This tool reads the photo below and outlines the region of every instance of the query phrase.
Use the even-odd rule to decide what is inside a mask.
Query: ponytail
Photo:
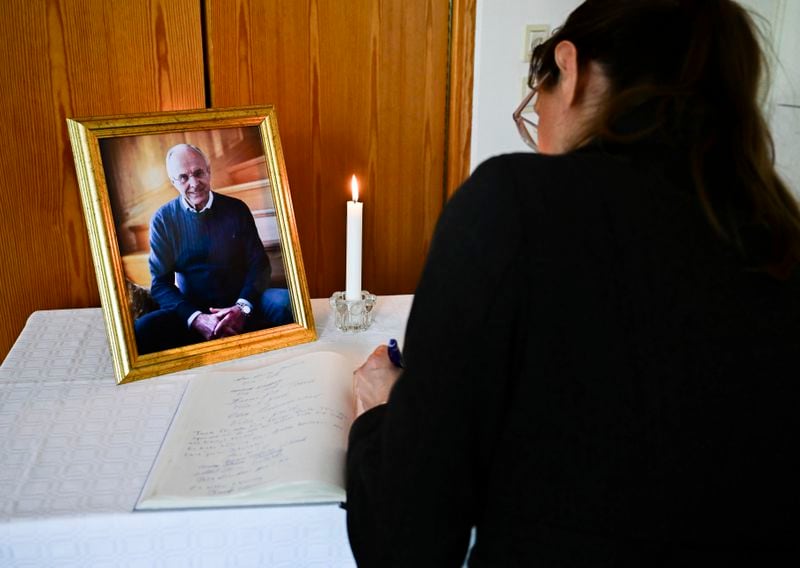
[[[800,208],[774,169],[774,145],[759,105],[762,74],[766,67],[756,27],[745,10],[731,0],[587,0],[572,13],[563,27],[533,52],[530,77],[546,90],[559,81],[554,56],[555,45],[566,39],[576,44],[581,67],[593,61],[601,65],[611,85],[608,103],[588,135],[620,143],[629,143],[658,130],[669,133],[688,149],[691,171],[698,195],[711,226],[751,261],[778,277],[787,278],[791,269],[800,259]],[[643,104],[656,108],[654,123],[635,133],[622,133],[615,129],[620,118]],[[767,247],[759,245],[765,235],[769,237]]]

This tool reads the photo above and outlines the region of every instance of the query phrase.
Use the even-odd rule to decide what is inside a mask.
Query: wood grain
[[[470,174],[470,153],[474,64],[474,44],[476,9],[476,0],[454,0],[451,31],[450,83],[448,109],[447,164],[445,187],[448,199]]]
[[[413,292],[444,200],[445,131],[447,99],[449,2],[442,0],[407,2],[400,0],[311,0],[302,3],[273,0],[207,0],[206,7],[208,58],[212,104],[217,107],[275,103],[289,180],[311,295],[324,297],[344,287],[345,249],[345,204],[349,196],[349,178],[354,172],[361,181],[365,215],[364,234],[363,287],[377,294]]]
[[[344,285],[344,225],[349,176],[355,172],[361,180],[365,212],[364,287],[376,293],[413,292],[442,203],[468,173],[475,0],[432,0],[409,3],[398,0],[311,0],[302,3],[273,0],[152,0],[143,3],[120,0],[6,0],[0,4],[0,58],[0,102],[2,106],[0,158],[6,166],[0,197],[4,217],[0,229],[0,352],[2,361],[30,313],[38,309],[96,306],[99,300],[64,118],[200,108],[208,98],[215,106],[276,103],[289,176],[312,296],[326,296]],[[208,59],[203,59],[200,9],[206,10]],[[452,34],[448,39],[448,16],[452,17]],[[211,92],[203,92],[206,78]]]
[[[195,0],[152,0],[148,2],[129,2],[125,0],[50,0],[46,1],[4,0],[0,5],[0,105],[2,109],[0,158],[4,167],[0,204],[3,216],[0,231],[0,359],[4,358],[31,312],[42,309],[98,306],[99,299],[66,127],[65,118],[195,108],[204,106],[203,58],[199,3]]]

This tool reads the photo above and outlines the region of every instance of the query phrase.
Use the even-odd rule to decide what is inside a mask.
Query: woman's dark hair
[[[659,131],[667,132],[687,148],[694,181],[708,219],[717,232],[754,260],[750,235],[769,234],[768,250],[760,252],[758,262],[773,274],[784,278],[800,259],[800,211],[797,203],[775,171],[773,142],[759,105],[760,84],[766,67],[757,29],[746,10],[731,0],[587,0],[573,12],[562,27],[532,53],[529,82],[547,91],[559,81],[559,70],[555,60],[555,45],[566,39],[576,46],[581,69],[592,62],[600,65],[611,85],[607,104],[587,136],[625,143]],[[639,107],[651,107],[655,121],[633,135],[615,129],[621,118]]]

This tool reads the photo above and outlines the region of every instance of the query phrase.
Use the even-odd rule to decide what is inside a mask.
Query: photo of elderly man
[[[271,267],[258,234],[252,213],[242,200],[213,191],[210,162],[203,150],[191,144],[182,143],[173,146],[166,152],[166,172],[178,196],[158,209],[150,221],[150,240],[149,268],[152,282],[150,293],[160,309],[141,315],[134,323],[138,353],[143,354],[286,324],[293,321],[288,290],[284,288],[269,288]]]

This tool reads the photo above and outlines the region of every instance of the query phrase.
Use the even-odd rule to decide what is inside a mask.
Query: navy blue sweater
[[[241,200],[215,193],[212,208],[200,214],[187,211],[179,197],[162,206],[152,218],[150,230],[150,243],[151,251],[149,263],[152,280],[151,293],[162,309],[174,309],[185,319],[198,310],[206,312],[212,307],[221,308],[233,305],[238,298],[243,298],[256,305],[269,280],[270,266],[260,241],[252,214]]]

